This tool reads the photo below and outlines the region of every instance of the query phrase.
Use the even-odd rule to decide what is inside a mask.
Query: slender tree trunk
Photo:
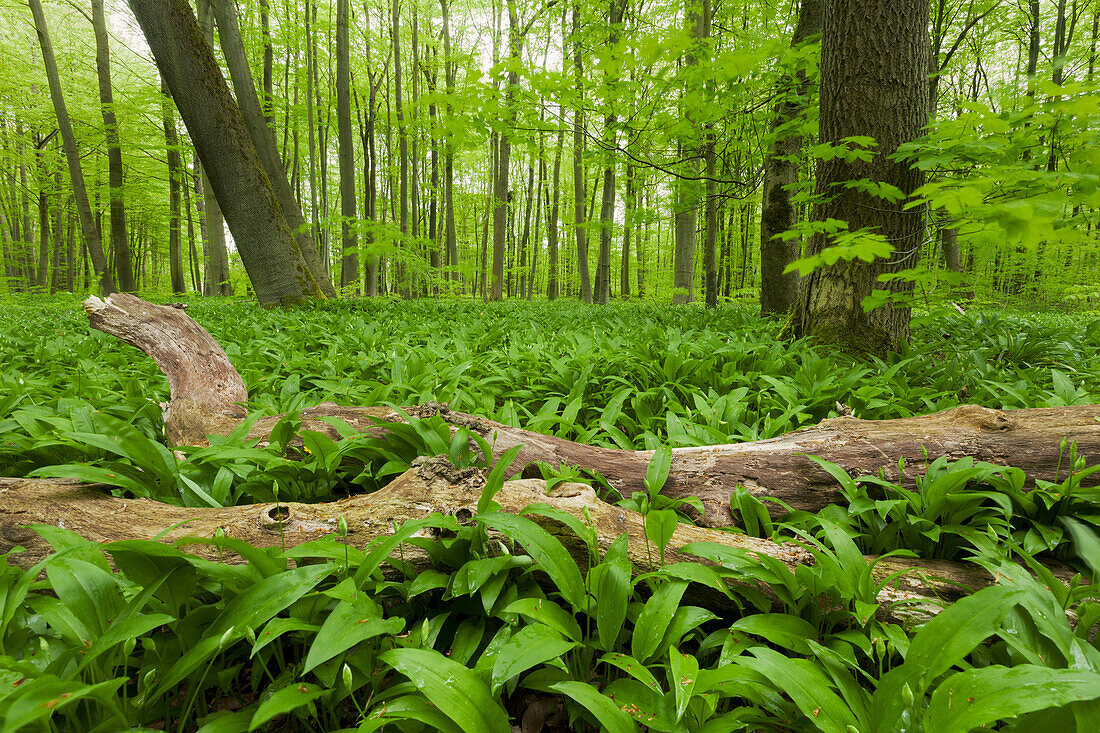
[[[784,314],[796,304],[798,293],[798,272],[784,273],[784,268],[799,257],[800,241],[796,238],[784,240],[779,236],[797,223],[797,210],[792,201],[793,190],[799,179],[799,155],[803,141],[801,129],[810,101],[811,83],[804,69],[799,69],[795,75],[785,75],[776,83],[780,99],[775,108],[771,131],[773,140],[764,159],[764,170],[760,241],[761,259],[761,287],[760,296],[761,314]],[[791,41],[792,49],[812,42],[822,31],[823,0],[801,0],[798,22]]]
[[[163,128],[165,136],[166,154],[169,182],[169,265],[171,289],[174,294],[183,294],[186,289],[183,269],[181,239],[181,195],[180,191],[181,175],[181,166],[178,141],[169,93],[166,83],[161,80]]]
[[[453,192],[454,170],[454,136],[452,131],[454,115],[453,111],[457,65],[452,56],[450,21],[450,8],[448,0],[440,0],[443,24],[444,62],[446,80],[445,129],[444,181],[445,237],[446,265],[451,268],[448,277],[456,282],[460,278],[457,271],[458,261],[457,236],[455,225]]]
[[[38,221],[39,245],[37,261],[37,267],[34,282],[35,286],[40,289],[45,289],[48,281],[49,240],[50,235],[49,200],[50,191],[53,187],[46,165],[44,148],[48,144],[48,140],[40,140],[36,150],[36,159],[38,171],[39,186],[38,193]]]
[[[181,182],[183,195],[183,206],[186,213],[187,221],[189,264],[188,268],[192,283],[192,290],[196,293],[202,293],[201,281],[198,268],[199,262],[197,251],[191,197],[191,188],[188,181],[189,174],[185,174]]]
[[[349,6],[349,0],[337,0],[336,23],[336,77],[338,160],[341,206],[341,267],[340,286],[351,294],[357,294],[359,287],[359,273],[356,216],[356,190],[353,140],[350,107]]]
[[[520,62],[521,42],[519,34],[519,21],[514,0],[507,0],[507,8],[509,19],[509,55],[510,61],[505,94],[505,117],[502,131],[499,136],[496,171],[494,185],[492,278],[490,300],[500,300],[502,296],[508,213],[510,201],[509,182],[511,143],[509,127],[514,123],[514,100],[515,90],[519,80],[517,67]]]
[[[391,13],[394,68],[394,101],[399,143],[399,209],[400,213],[399,224],[401,235],[400,247],[403,251],[408,249],[409,220],[408,181],[408,132],[405,118],[402,91],[402,76],[400,42],[400,13],[398,0],[393,0]],[[396,285],[399,292],[406,298],[411,297],[412,287],[408,268],[399,257],[395,273]],[[406,251],[403,256],[408,256]]]
[[[716,156],[714,135],[712,130],[707,130],[708,139],[706,145],[705,161],[707,176],[706,186],[704,260],[703,266],[705,282],[705,305],[710,308],[716,308],[718,303],[717,253],[717,243],[719,223],[716,178]]]
[[[825,199],[815,209],[815,220],[837,219],[847,221],[850,232],[868,228],[892,245],[893,252],[889,259],[843,261],[819,268],[802,280],[797,310],[791,329],[794,336],[813,336],[852,352],[884,353],[909,337],[909,308],[888,306],[864,312],[861,301],[875,289],[888,288],[896,292],[908,292],[912,285],[880,283],[879,275],[917,266],[924,235],[924,209],[878,198],[857,189],[837,188],[837,183],[864,179],[891,184],[908,195],[923,183],[923,172],[891,158],[899,145],[920,136],[928,122],[929,103],[928,54],[930,49],[927,0],[831,0],[825,7],[822,42],[820,135],[822,142],[835,144],[848,136],[869,135],[877,142],[871,162],[837,159],[819,162],[816,192]],[[824,234],[817,234],[809,244],[808,255],[819,254],[830,243]]]
[[[263,89],[262,110],[268,128],[274,133],[273,87],[273,50],[271,36],[269,9],[269,0],[259,0],[259,5],[263,52]],[[226,2],[231,0],[217,0],[221,2]]]
[[[55,58],[40,0],[29,0],[47,75],[50,93],[68,164],[71,185],[76,202],[84,241],[90,253],[103,295],[116,291],[115,282],[102,251],[100,236],[93,216],[84,182],[79,153],[63,96]]]
[[[365,115],[365,130],[363,136],[364,174],[364,217],[369,225],[373,225],[377,216],[377,171],[378,159],[375,142],[378,89],[385,77],[384,73],[375,73],[373,65],[368,62],[371,58],[370,5],[368,1],[364,0],[364,37],[366,53],[369,90]],[[369,228],[364,237],[367,248],[366,276],[364,290],[366,297],[376,297],[379,293],[379,255],[372,249],[376,239],[373,230]]]
[[[288,225],[240,111],[185,0],[130,0],[131,6],[184,121],[234,235],[234,239],[259,301],[264,304],[289,304],[322,295]]]
[[[588,266],[588,250],[586,238],[585,181],[583,161],[584,149],[584,118],[583,105],[584,77],[581,38],[579,0],[574,0],[572,10],[572,36],[576,106],[574,110],[573,139],[574,220],[577,257],[577,268],[580,279],[580,300],[587,303],[592,303],[592,291]]]
[[[221,207],[216,198],[209,176],[200,161],[201,181],[202,221],[205,228],[204,242],[207,249],[204,270],[204,295],[214,295],[229,296],[233,295],[233,288],[230,280],[229,261],[225,238],[225,225]],[[196,0],[199,21],[205,41],[213,48],[214,25],[212,0]]]
[[[548,250],[548,267],[547,296],[548,300],[555,300],[559,294],[559,223],[560,201],[560,180],[561,164],[565,132],[564,127],[559,126],[553,172],[553,197],[551,202],[549,190],[546,194],[547,228]]]
[[[608,304],[610,297],[610,271],[611,243],[614,231],[615,193],[615,156],[613,152],[616,140],[616,119],[614,101],[617,97],[618,75],[609,71],[605,74],[604,81],[607,91],[608,106],[604,121],[604,164],[600,218],[600,246],[598,256],[594,297],[595,303]],[[627,0],[609,0],[608,17],[609,32],[607,45],[609,49],[614,49],[621,35],[623,16]]]
[[[130,261],[130,254],[126,235],[125,208],[123,195],[124,173],[117,121],[114,109],[108,36],[105,23],[103,0],[91,0],[92,20],[96,43],[96,67],[107,151],[110,198],[110,221],[111,239],[114,255],[114,270],[117,274],[119,290],[132,293],[135,289]]]

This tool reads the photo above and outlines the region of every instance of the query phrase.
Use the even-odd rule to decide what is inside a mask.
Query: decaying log
[[[759,498],[779,499],[793,508],[816,512],[836,498],[837,481],[806,456],[814,455],[837,464],[854,475],[879,473],[910,487],[928,462],[939,457],[966,458],[1023,468],[1031,481],[1064,478],[1069,461],[1062,451],[1063,440],[1077,443],[1078,454],[1094,462],[1100,454],[1100,405],[1009,410],[966,405],[926,416],[878,421],[841,416],[774,439],[738,444],[675,449],[665,494],[676,498],[698,496],[706,509],[699,523],[715,527],[731,525],[730,496],[735,487],[743,486]],[[204,444],[207,435],[224,435],[239,423],[245,413],[233,402],[246,400],[245,386],[215,340],[181,310],[150,304],[130,295],[115,294],[105,303],[92,297],[85,302],[92,327],[120,337],[151,356],[168,377],[173,397],[166,410],[166,427],[170,442],[177,445]],[[455,428],[467,427],[494,442],[498,454],[515,445],[523,445],[515,466],[527,468],[526,476],[537,476],[536,462],[565,463],[598,472],[625,496],[642,489],[651,451],[627,451],[590,446],[509,426],[449,409],[444,405],[428,404],[404,410],[415,418],[438,414]],[[402,414],[388,407],[344,407],[326,403],[302,411],[303,427],[336,437],[335,429],[321,418],[339,417],[361,432],[384,433],[374,421],[403,421]],[[279,418],[259,419],[249,437],[263,438]],[[898,459],[905,459],[905,470],[899,474]],[[776,516],[785,511],[773,504]]]
[[[217,533],[261,547],[292,547],[306,541],[336,535],[340,516],[347,522],[347,544],[363,549],[375,538],[393,534],[394,526],[436,512],[462,520],[473,517],[484,483],[484,473],[476,469],[455,469],[442,458],[424,460],[379,491],[322,504],[272,503],[222,508],[181,508],[145,499],[124,499],[111,496],[105,487],[63,480],[0,478],[0,549],[26,548],[9,561],[27,569],[51,554],[50,546],[29,527],[35,525],[62,526],[96,542],[159,538],[166,542],[180,542],[188,551],[209,558],[239,563],[241,558],[205,545],[188,545],[187,538],[211,538]],[[502,511],[517,514],[532,504],[545,503],[587,522],[597,530],[601,555],[621,534],[627,534],[629,556],[639,574],[654,570],[660,564],[658,551],[646,542],[642,515],[599,500],[591,488],[581,484],[560,484],[548,495],[542,479],[507,481],[495,498]],[[926,618],[944,604],[993,582],[979,567],[952,562],[869,557],[868,561],[878,561],[872,573],[879,582],[898,571],[901,575],[878,593],[882,618],[908,625]],[[800,564],[813,563],[812,555],[798,545],[777,543],[708,528],[680,524],[667,547],[665,563],[700,560],[679,550],[689,543],[709,542],[776,558],[792,570]],[[557,521],[532,513],[532,519],[558,537],[583,569],[589,564],[588,550],[572,532]],[[734,604],[716,591],[694,586],[687,598],[722,615],[731,613]],[[408,544],[401,549],[401,560],[418,571],[432,566],[425,551]],[[776,600],[766,586],[759,587],[766,595]]]
[[[819,455],[852,471],[897,473],[897,458],[904,457],[912,464],[899,479],[911,482],[914,465],[942,455],[1011,463],[1027,469],[1033,477],[1054,479],[1061,439],[1077,440],[1079,453],[1093,456],[1100,445],[1100,406],[1000,411],[968,406],[920,418],[879,421],[838,418],[780,438],[738,445],[675,449],[667,495],[701,497],[706,507],[705,524],[729,524],[729,496],[736,485],[744,485],[758,495],[779,498],[796,508],[819,509],[835,494],[835,481],[804,455]],[[267,504],[216,509],[176,507],[147,500],[114,498],[104,488],[64,481],[0,478],[0,553],[19,545],[27,549],[10,560],[27,568],[49,554],[49,546],[27,525],[63,526],[96,541],[160,537],[164,541],[213,536],[216,531],[262,546],[293,545],[335,532],[338,516],[346,517],[349,543],[362,549],[374,538],[392,533],[394,524],[436,512],[461,518],[473,515],[484,479],[473,469],[458,470],[437,459],[427,459],[378,492],[324,504]],[[642,515],[601,501],[588,486],[566,483],[547,496],[545,481],[530,476],[535,462],[566,463],[598,471],[625,494],[641,489],[651,452],[603,449],[509,427],[436,404],[408,408],[404,414],[387,407],[341,407],[328,402],[302,412],[303,427],[336,435],[326,418],[338,417],[359,431],[383,434],[384,423],[438,414],[456,429],[467,428],[494,442],[498,455],[512,445],[523,445],[515,466],[526,466],[524,479],[507,482],[495,499],[505,511],[517,513],[532,503],[543,502],[594,524],[603,549],[626,532],[632,560],[640,573],[652,569],[656,554],[646,544]],[[170,379],[171,400],[165,407],[166,431],[173,445],[205,444],[207,435],[225,435],[244,419],[245,385],[219,345],[182,310],[150,304],[130,295],[114,294],[105,302],[91,297],[85,304],[91,326],[122,338],[151,356]],[[886,617],[907,622],[934,612],[939,603],[994,582],[980,567],[953,562],[879,558],[873,573],[880,580],[900,571],[901,575],[878,594]],[[791,568],[813,560],[804,549],[701,527],[680,525],[670,543],[665,562],[698,559],[679,552],[689,542],[710,542],[775,557]],[[583,568],[588,550],[556,521],[536,516],[535,520],[559,536]],[[430,559],[415,547],[406,547],[401,558],[414,567],[427,567]],[[278,418],[258,420],[250,436],[263,439]],[[727,601],[721,595],[705,602],[719,612]],[[1063,568],[1055,574],[1066,581],[1072,574]],[[194,551],[211,555],[216,551],[199,545]]]

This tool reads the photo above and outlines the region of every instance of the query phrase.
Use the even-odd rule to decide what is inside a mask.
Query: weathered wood
[[[1062,451],[1063,442],[1076,442],[1078,454],[1094,461],[1100,454],[1100,405],[1009,410],[966,405],[926,416],[878,421],[841,416],[777,438],[747,443],[675,449],[665,494],[676,498],[699,497],[705,508],[700,524],[717,527],[733,524],[729,497],[738,485],[762,499],[778,499],[795,509],[817,511],[836,499],[837,481],[806,456],[813,455],[837,464],[853,475],[881,473],[910,487],[928,462],[944,455],[953,459],[966,457],[1025,469],[1030,480],[1063,478],[1069,461]],[[216,341],[181,310],[150,304],[130,295],[115,294],[106,303],[90,297],[85,303],[92,327],[120,337],[150,355],[170,380],[172,399],[165,411],[166,430],[173,445],[205,444],[207,435],[227,435],[246,415],[238,403],[248,399],[242,380]],[[456,429],[466,427],[495,443],[497,453],[522,444],[516,464],[530,477],[539,476],[535,463],[571,464],[599,473],[624,495],[641,490],[652,451],[628,451],[591,446],[512,427],[432,403],[406,408],[405,413],[418,418],[438,414]],[[402,413],[387,407],[346,407],[327,402],[302,411],[303,427],[337,437],[335,429],[321,418],[338,417],[360,432],[385,433],[376,421],[403,421]],[[264,438],[279,417],[268,417],[256,422],[249,437]],[[772,504],[776,516],[785,513],[778,504]],[[898,459],[905,459],[905,469],[899,474]]]
[[[67,528],[90,540],[102,542],[131,539],[155,539],[178,543],[197,555],[229,562],[242,562],[237,556],[206,545],[188,545],[187,538],[211,538],[216,532],[261,547],[290,547],[336,533],[339,517],[346,519],[348,545],[363,549],[376,538],[392,534],[394,526],[436,512],[463,520],[473,517],[484,483],[483,473],[475,469],[456,469],[442,458],[424,460],[379,491],[322,504],[270,503],[222,508],[180,508],[145,499],[113,498],[104,487],[59,480],[0,478],[0,551],[19,545],[26,549],[8,560],[21,567],[29,568],[49,555],[52,548],[29,527],[38,524]],[[601,554],[621,535],[627,534],[629,556],[638,574],[653,571],[660,565],[658,550],[646,544],[643,515],[601,501],[589,486],[564,483],[548,494],[541,479],[508,481],[494,498],[504,512],[517,514],[533,504],[544,503],[589,523],[596,530]],[[976,566],[953,562],[869,557],[868,561],[878,560],[873,572],[878,582],[899,571],[900,576],[878,592],[882,618],[909,624],[926,618],[946,602],[992,583],[990,576]],[[811,554],[795,544],[777,543],[713,529],[680,524],[665,553],[665,563],[700,560],[680,551],[688,543],[706,542],[775,558],[791,569],[814,561]],[[533,513],[528,516],[558,537],[583,569],[589,565],[588,550],[582,542],[558,521]],[[733,613],[734,605],[721,594],[696,586],[688,598],[721,614]],[[400,560],[418,571],[432,566],[427,553],[411,544],[401,548]],[[775,601],[766,585],[758,588]]]
[[[1058,454],[1063,439],[1077,441],[1079,454],[1094,455],[1100,446],[1100,406],[1004,411],[965,406],[932,415],[898,420],[868,421],[843,416],[779,438],[747,444],[675,449],[667,495],[701,497],[706,508],[704,523],[730,524],[729,495],[738,484],[761,496],[781,499],[796,508],[814,510],[826,505],[836,492],[835,480],[805,456],[819,455],[853,472],[881,472],[910,483],[925,461],[943,455],[1009,463],[1028,469],[1032,477],[1054,479],[1064,459]],[[48,555],[50,547],[27,525],[42,524],[65,527],[98,542],[136,538],[176,541],[188,537],[209,537],[218,531],[258,546],[293,545],[335,532],[339,516],[346,517],[349,543],[361,548],[402,522],[435,512],[462,518],[473,516],[484,480],[480,471],[455,469],[442,459],[426,459],[378,492],[324,504],[265,504],[221,509],[176,507],[148,500],[114,498],[104,488],[64,481],[0,478],[0,553],[23,545],[25,549],[10,561],[27,568]],[[651,452],[604,449],[510,427],[431,403],[400,411],[382,407],[343,407],[327,402],[301,412],[304,428],[337,435],[325,418],[340,418],[362,433],[384,434],[387,422],[438,415],[456,430],[466,428],[488,439],[499,454],[513,445],[523,446],[516,460],[527,478],[506,483],[496,498],[504,511],[516,513],[541,501],[593,524],[602,549],[626,533],[631,559],[640,573],[653,569],[656,553],[646,545],[643,516],[603,501],[587,485],[567,484],[548,495],[535,467],[537,461],[572,464],[599,472],[624,494],[641,489]],[[229,433],[244,418],[247,395],[242,380],[216,341],[180,309],[154,305],[123,293],[101,301],[92,297],[85,303],[92,326],[121,338],[149,354],[169,378],[172,399],[164,409],[168,433],[174,445],[206,443],[206,435]],[[981,568],[963,563],[870,557],[877,580],[901,574],[878,594],[886,618],[909,622],[935,612],[939,603],[994,582]],[[775,558],[792,568],[813,560],[803,548],[700,527],[680,525],[672,539],[665,561],[698,560],[679,551],[690,542],[709,542]],[[587,563],[587,549],[556,521],[536,516],[535,520],[559,536],[583,568]],[[405,547],[401,558],[415,568],[427,568],[431,560],[416,547]],[[279,418],[269,417],[256,421],[249,436],[264,439]],[[724,596],[706,598],[702,602],[719,611],[728,610]],[[1068,581],[1071,571],[1056,567],[1056,577]],[[215,556],[216,550],[198,545],[195,552]],[[910,463],[899,477],[897,458]]]

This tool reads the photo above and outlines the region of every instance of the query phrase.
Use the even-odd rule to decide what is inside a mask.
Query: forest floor
[[[624,549],[594,555],[583,581],[554,538],[498,513],[464,526],[448,523],[436,569],[395,580],[374,573],[379,559],[326,540],[291,550],[253,550],[213,538],[249,561],[235,570],[135,541],[92,546],[60,528],[40,528],[58,554],[28,574],[9,566],[1,576],[8,593],[0,623],[0,673],[19,681],[0,697],[4,730],[54,717],[53,725],[83,730],[126,725],[244,731],[277,720],[276,730],[359,728],[470,730],[575,730],[597,722],[607,730],[760,729],[873,730],[909,715],[930,730],[959,730],[1016,717],[1014,730],[1052,721],[1071,726],[1099,715],[1100,659],[1092,627],[1100,620],[1099,588],[1080,577],[1070,587],[1046,575],[1035,559],[1060,561],[1094,579],[1100,568],[1100,491],[1088,488],[1089,461],[1067,445],[1065,479],[1024,492],[1020,471],[964,461],[932,461],[915,493],[874,477],[839,477],[845,500],[816,514],[796,512],[774,522],[761,502],[742,491],[733,498],[742,533],[801,544],[815,561],[793,573],[750,554],[695,552],[718,564],[679,563],[634,579]],[[187,312],[217,339],[245,381],[253,416],[289,413],[327,401],[348,405],[415,405],[433,401],[500,423],[599,446],[656,450],[650,496],[620,497],[620,506],[648,516],[645,535],[663,557],[662,528],[673,507],[658,501],[664,448],[736,443],[774,437],[843,413],[874,420],[919,415],[968,403],[996,409],[1090,404],[1100,401],[1100,314],[947,308],[915,317],[912,345],[886,358],[853,358],[802,342],[779,343],[780,320],[760,319],[750,306],[581,305],[574,302],[338,301],[295,310],[266,310],[242,300],[190,299]],[[243,444],[240,435],[183,456],[167,451],[159,402],[167,399],[167,382],[149,358],[112,337],[91,329],[75,297],[0,298],[0,476],[66,476],[114,486],[115,495],[197,505],[336,498],[352,484],[371,491],[430,451],[444,426],[412,420],[402,450],[382,451],[350,476],[318,462],[344,445],[311,437],[300,463],[284,456],[289,434],[265,447]],[[900,551],[917,558],[977,563],[998,583],[954,603],[922,628],[903,628],[882,618],[862,555]],[[688,582],[723,590],[743,611],[732,618],[686,602]],[[548,481],[600,481],[566,466],[547,466]],[[484,525],[519,543],[531,556],[489,540]],[[550,576],[552,593],[527,570],[533,561]],[[451,458],[475,463],[473,453],[451,443]]]

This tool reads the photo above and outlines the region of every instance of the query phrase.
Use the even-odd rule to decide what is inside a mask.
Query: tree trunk
[[[553,301],[559,296],[559,276],[558,272],[559,248],[560,177],[565,129],[559,126],[553,173],[553,195],[551,200],[549,190],[545,192],[547,220],[548,264],[547,299]]]
[[[353,137],[351,124],[349,34],[349,0],[337,0],[336,23],[336,106],[338,149],[337,153],[339,173],[341,208],[341,266],[340,287],[356,295],[359,287],[359,270],[356,222],[356,194]]]
[[[124,173],[117,121],[114,109],[109,50],[109,41],[105,23],[103,0],[91,0],[92,20],[96,43],[96,62],[100,101],[107,149],[110,207],[110,222],[111,242],[114,254],[114,269],[117,275],[119,289],[124,292],[132,292],[135,288],[126,233],[125,210],[123,195]]]
[[[39,244],[36,271],[34,281],[35,286],[40,289],[45,289],[48,281],[48,260],[50,227],[49,210],[49,200],[50,190],[53,186],[46,166],[44,149],[48,141],[42,139],[36,147],[36,157],[39,185],[37,199],[38,206],[39,236]]]
[[[928,122],[929,102],[928,57],[930,46],[928,31],[929,7],[927,0],[828,0],[825,9],[822,40],[820,136],[823,143],[839,144],[845,137],[863,135],[874,137],[876,144],[871,161],[846,161],[841,157],[819,162],[816,193],[825,198],[815,208],[815,220],[837,219],[847,222],[849,231],[870,230],[892,246],[892,255],[869,262],[856,259],[820,267],[802,281],[792,330],[794,337],[811,336],[854,353],[885,353],[909,337],[910,308],[890,305],[864,312],[861,301],[877,288],[903,294],[911,291],[911,283],[880,283],[878,276],[917,266],[924,233],[924,207],[905,208],[906,201],[890,201],[859,189],[843,188],[845,182],[863,179],[892,185],[908,196],[924,182],[922,171],[891,159],[898,146],[921,135]],[[814,234],[806,254],[818,255],[831,243],[825,233]]]
[[[762,315],[787,313],[797,302],[799,280],[797,270],[784,274],[784,268],[799,257],[800,243],[797,238],[784,240],[778,237],[797,223],[797,210],[791,199],[799,179],[799,156],[803,140],[801,128],[810,100],[811,84],[803,68],[793,76],[785,75],[776,83],[780,99],[775,109],[771,130],[774,139],[764,159],[764,169],[760,243],[761,253],[761,279],[760,302]],[[791,40],[792,49],[798,48],[820,34],[822,28],[823,0],[801,0],[798,22]]]
[[[182,175],[178,141],[169,90],[162,78],[161,86],[163,127],[165,136],[167,165],[169,181],[169,263],[171,291],[175,294],[183,294],[186,289],[183,269],[181,239],[181,195],[180,188]]]
[[[288,226],[240,112],[193,15],[185,0],[131,0],[130,4],[175,101],[234,236],[234,240],[259,301],[264,304],[292,304],[322,294],[299,249]]]
[[[577,267],[580,280],[580,300],[585,303],[592,303],[592,291],[588,263],[588,248],[586,239],[585,182],[583,161],[584,149],[584,116],[583,107],[584,91],[583,62],[581,38],[579,0],[574,0],[572,11],[572,36],[575,91],[576,98],[575,102],[573,132],[573,166],[575,239],[577,254]]]
[[[102,251],[100,235],[93,216],[83,177],[79,153],[64,99],[52,46],[40,0],[29,0],[46,71],[50,93],[67,161],[70,177],[70,182],[76,202],[84,242],[88,249],[99,281],[102,294],[109,294],[115,291],[115,282]]]
[[[873,422],[841,417],[780,438],[739,445],[675,450],[667,495],[698,495],[704,502],[707,524],[728,524],[729,493],[742,484],[756,495],[784,498],[800,509],[815,510],[829,501],[837,488],[832,478],[803,455],[810,450],[854,472],[897,471],[896,456],[909,456],[916,467],[939,455],[972,455],[983,460],[1009,458],[1033,479],[1054,479],[1060,466],[1062,440],[1076,440],[1079,452],[1094,455],[1100,447],[1100,406],[1001,411],[967,405],[930,416]],[[362,548],[379,536],[391,534],[393,523],[422,517],[431,511],[462,515],[478,502],[484,479],[476,469],[456,469],[440,458],[424,459],[381,491],[326,504],[269,504],[211,509],[174,507],[147,500],[115,499],[99,488],[60,481],[0,478],[0,553],[20,544],[28,550],[13,556],[11,561],[28,568],[52,550],[27,524],[60,525],[98,542],[137,538],[172,542],[187,536],[205,537],[218,530],[258,546],[294,545],[336,530],[338,516],[346,517],[349,544]],[[166,411],[166,425],[175,444],[204,442],[206,434],[225,435],[244,419],[245,386],[217,343],[181,310],[150,304],[123,293],[103,302],[93,296],[84,302],[92,325],[146,351],[168,375],[172,398]],[[438,414],[448,422],[494,438],[497,452],[523,443],[515,467],[531,466],[535,460],[563,461],[601,472],[619,491],[641,490],[650,453],[595,448],[519,430],[429,404],[405,410],[415,418]],[[543,479],[510,480],[495,497],[504,512],[517,513],[533,503],[545,503],[595,526],[602,548],[625,533],[638,572],[655,569],[647,548],[643,515],[602,502],[589,487],[567,483],[548,493]],[[900,580],[886,584],[879,596],[887,618],[912,622],[936,612],[935,598],[950,599],[994,581],[973,565],[905,558],[870,558],[876,583],[899,572]],[[801,548],[690,525],[678,525],[664,562],[697,559],[681,552],[686,544],[704,542],[777,559],[792,569],[813,559]],[[384,433],[378,421],[402,421],[403,415],[392,408],[348,408],[326,403],[302,412],[303,428],[336,434],[325,418],[338,417],[362,432]],[[279,418],[275,415],[256,422],[249,436],[263,439]],[[403,560],[425,570],[430,562],[414,548],[404,548]],[[565,539],[581,566],[585,550],[573,540]],[[1056,565],[1056,575],[1065,582],[1073,574]],[[899,479],[910,482],[916,473],[909,467]],[[531,517],[551,528],[557,524],[536,514]],[[913,607],[891,605],[891,601],[917,601]]]
[[[511,141],[509,128],[514,122],[514,100],[515,90],[519,80],[518,69],[522,42],[519,31],[519,21],[514,0],[507,0],[507,5],[509,20],[509,54],[510,62],[506,85],[505,114],[503,129],[499,137],[497,156],[496,173],[494,181],[492,276],[490,300],[501,300],[504,275],[504,255],[510,197],[509,184]]]
[[[265,60],[265,99],[263,108],[258,97],[239,28],[235,6],[232,0],[213,0],[212,5],[217,22],[220,39],[241,115],[279,205],[287,226],[293,235],[295,243],[317,286],[326,297],[336,297],[329,274],[287,178],[284,162],[277,149],[270,110],[271,85],[270,68]],[[265,58],[270,49],[265,40]]]
[[[453,130],[455,86],[457,70],[457,65],[452,56],[450,24],[450,8],[448,0],[440,0],[443,28],[444,56],[444,65],[446,84],[446,102],[444,110],[445,126],[444,138],[445,142],[444,169],[445,248],[446,256],[446,264],[449,269],[448,278],[455,282],[459,282],[457,238],[455,223],[453,197],[454,163],[454,139]]]

